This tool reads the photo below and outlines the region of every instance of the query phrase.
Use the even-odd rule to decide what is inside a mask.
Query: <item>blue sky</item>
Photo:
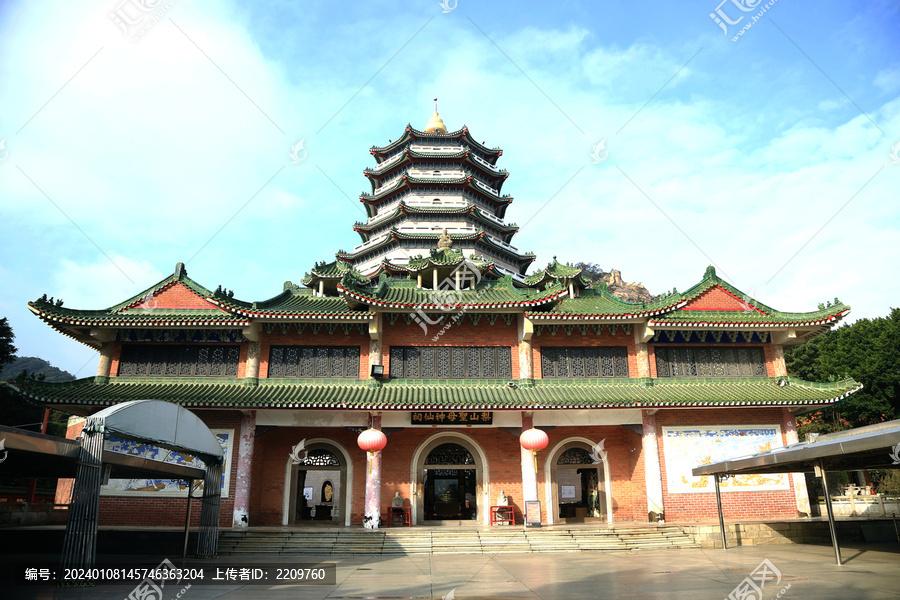
[[[275,2],[248,3],[135,0],[67,3],[13,0],[0,5],[0,219],[0,315],[10,318],[21,354],[41,356],[83,378],[96,372],[96,352],[52,331],[26,310],[26,303],[46,292],[74,308],[106,308],[147,288],[185,262],[190,276],[210,288],[222,284],[244,300],[261,300],[280,293],[284,280],[299,281],[312,264],[360,242],[351,225],[364,217],[357,194],[370,188],[361,171],[374,162],[367,149],[400,137],[407,123],[424,128],[437,95],[441,116],[452,130],[467,125],[475,137],[505,150],[500,164],[511,173],[503,191],[516,197],[506,216],[523,227],[513,242],[543,265],[552,259],[595,262],[657,292],[691,287],[711,263],[733,284],[779,310],[807,311],[836,296],[853,306],[852,318],[881,316],[897,305],[900,216],[896,195],[900,178],[900,13],[897,4],[736,0],[685,3],[511,2]],[[306,158],[295,165],[288,153],[302,139]],[[731,21],[726,35],[709,15],[717,11]],[[590,154],[602,140],[609,154],[599,163]],[[111,14],[132,23],[119,27]]]

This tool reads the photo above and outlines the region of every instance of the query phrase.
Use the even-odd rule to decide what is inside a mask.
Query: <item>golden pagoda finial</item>
[[[437,99],[435,96],[434,101],[434,111],[424,130],[427,133],[447,133],[447,129],[437,110]]]

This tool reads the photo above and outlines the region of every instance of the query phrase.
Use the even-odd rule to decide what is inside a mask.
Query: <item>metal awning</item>
[[[840,550],[837,541],[829,489],[824,474],[829,471],[900,468],[900,419],[887,422],[819,436],[811,440],[743,457],[734,458],[692,469],[693,476],[714,476],[723,548],[726,545],[719,479],[721,475],[809,472],[813,472],[822,477],[829,523],[837,565],[841,564]]]
[[[0,467],[0,477],[39,477],[72,478],[76,475],[81,444],[73,440],[0,425],[0,437],[8,454]],[[137,456],[105,451],[102,455],[102,466],[109,466],[109,479],[151,478],[194,479],[204,479],[204,469],[178,464],[152,460]]]
[[[695,468],[692,473],[696,476],[717,474],[813,472],[822,460],[827,471],[836,471],[866,469],[887,469],[899,466],[891,456],[893,447],[900,443],[900,420],[887,422],[819,436],[815,439],[743,457],[736,458]]]

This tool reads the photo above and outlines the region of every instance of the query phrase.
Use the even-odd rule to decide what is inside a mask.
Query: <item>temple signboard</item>
[[[493,418],[493,412],[460,412],[453,411],[449,412],[411,412],[411,424],[450,425],[458,425],[462,424],[469,425],[475,424],[484,425],[491,425]]]

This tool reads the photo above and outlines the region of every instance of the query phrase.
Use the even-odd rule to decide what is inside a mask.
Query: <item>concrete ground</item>
[[[896,544],[849,544],[842,547],[844,566],[836,567],[831,546],[791,545],[738,547],[727,551],[694,549],[613,553],[589,552],[551,554],[473,554],[389,557],[262,557],[222,558],[208,562],[209,566],[239,563],[243,566],[268,568],[270,573],[279,567],[316,563],[337,565],[334,585],[193,585],[189,588],[166,586],[163,598],[133,593],[135,585],[101,585],[88,588],[69,589],[12,587],[9,581],[0,582],[0,599],[169,600],[310,599],[321,600],[531,599],[556,600],[611,598],[618,600],[724,599],[757,600],[780,598],[787,600],[866,600],[900,598],[900,547]],[[145,567],[155,567],[159,559],[130,559]],[[762,584],[761,594],[747,595],[747,590]],[[767,576],[758,569],[765,559]]]

